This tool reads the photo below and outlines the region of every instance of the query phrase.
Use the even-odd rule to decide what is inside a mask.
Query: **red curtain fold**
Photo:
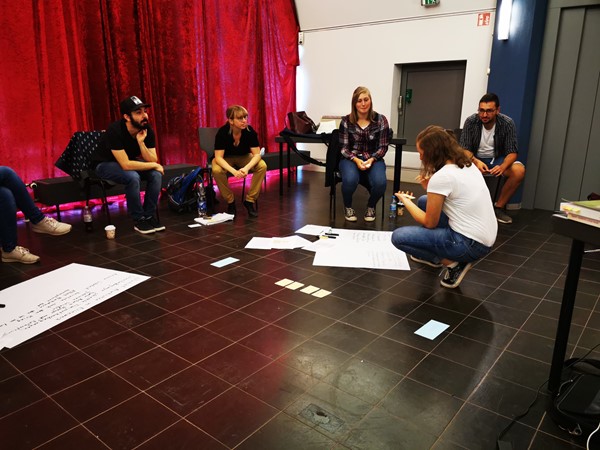
[[[275,149],[274,138],[283,127],[286,113],[295,108],[295,71],[298,64],[297,35],[298,29],[293,0],[253,0],[229,3],[216,0],[149,0],[134,2],[127,0],[38,0],[17,3],[0,0],[0,44],[3,50],[3,62],[0,66],[0,165],[12,166],[25,180],[65,175],[53,165],[66,146],[73,132],[79,130],[104,129],[110,122],[119,118],[118,105],[120,100],[129,95],[138,95],[151,104],[151,121],[157,133],[157,148],[162,162],[166,164],[185,162],[202,164],[204,155],[198,151],[198,126],[219,126],[225,123],[225,110],[229,104],[242,104],[250,111],[250,122],[259,133],[261,143],[271,150]]]

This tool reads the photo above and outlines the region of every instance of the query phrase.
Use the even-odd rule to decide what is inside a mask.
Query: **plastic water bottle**
[[[91,210],[88,205],[86,205],[83,210],[83,221],[85,226],[85,230],[89,232],[91,232],[93,229],[92,215]]]
[[[395,219],[397,215],[397,199],[395,195],[392,195],[392,199],[390,204],[389,213],[389,218],[391,219]]]
[[[202,182],[199,182],[197,188],[197,199],[198,217],[207,217],[207,210],[206,191]]]

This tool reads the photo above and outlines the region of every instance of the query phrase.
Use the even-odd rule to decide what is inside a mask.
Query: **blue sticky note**
[[[220,268],[233,263],[239,261],[239,259],[231,257],[229,257],[222,260],[211,263],[211,265],[216,267]]]
[[[449,328],[449,325],[434,320],[430,320],[430,321],[414,332],[418,335],[426,338],[432,340],[439,336],[442,332]]]

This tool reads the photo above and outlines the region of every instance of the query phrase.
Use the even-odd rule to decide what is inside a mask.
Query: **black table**
[[[393,136],[390,140],[390,144],[395,146],[394,170],[393,193],[398,192],[400,185],[400,179],[402,163],[402,148],[406,141],[404,137]],[[294,143],[324,143],[332,134],[314,134],[312,135],[307,135],[289,136]],[[277,136],[275,140],[279,145],[279,173],[280,177],[279,186],[280,195],[283,195],[283,144],[287,141],[281,136]],[[291,180],[289,176],[290,168],[290,146],[287,144],[287,162],[286,166],[288,170],[288,189],[291,185]]]
[[[584,253],[584,244],[600,245],[600,228],[568,219],[558,215],[553,215],[552,220],[553,231],[557,234],[569,237],[572,241],[567,273],[563,294],[555,341],[548,385],[548,389],[553,394],[557,393],[561,380],[561,374],[565,358],[570,328],[582,261]]]

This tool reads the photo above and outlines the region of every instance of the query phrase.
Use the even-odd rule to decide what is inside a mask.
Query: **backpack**
[[[188,212],[196,210],[197,206],[198,190],[199,185],[203,185],[203,170],[201,166],[189,173],[180,175],[169,180],[166,190],[168,197],[168,204],[170,209],[175,212],[180,213]]]
[[[548,410],[550,416],[559,427],[576,436],[589,436],[598,426],[600,422],[600,360],[588,359],[574,359],[565,361],[561,378],[562,382]]]

